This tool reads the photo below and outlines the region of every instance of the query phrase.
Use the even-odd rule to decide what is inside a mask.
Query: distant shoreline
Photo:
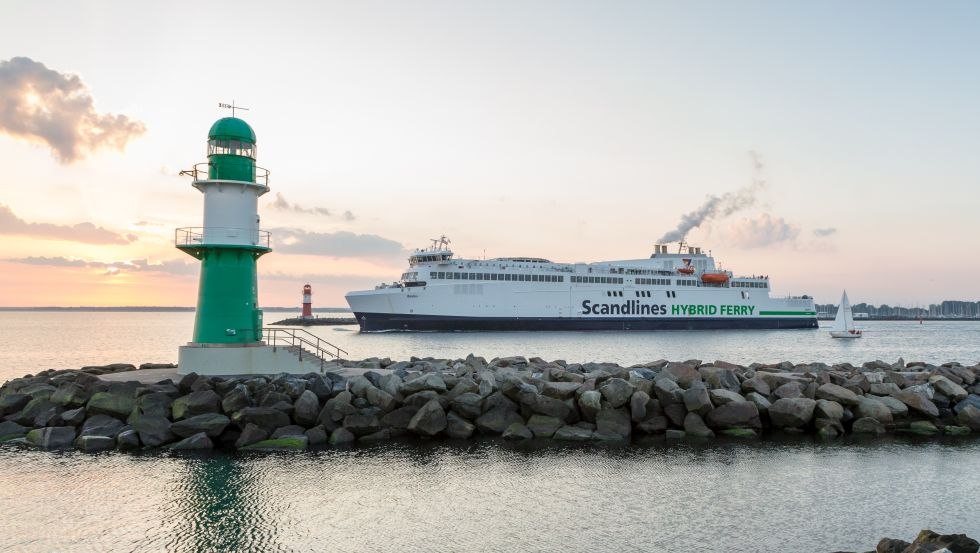
[[[0,307],[0,312],[68,312],[72,311],[81,312],[195,312],[195,307],[167,306],[134,306],[112,307],[93,307],[77,306],[73,307],[63,306],[40,306],[38,307]],[[301,307],[264,307],[260,309],[265,312],[301,312]],[[337,307],[328,307],[326,308],[314,308],[313,313],[337,313],[350,312],[349,308]]]

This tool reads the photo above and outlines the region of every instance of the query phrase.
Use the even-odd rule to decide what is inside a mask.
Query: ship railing
[[[179,176],[191,176],[195,181],[218,180],[229,180],[218,177],[213,179],[209,176],[211,164],[208,162],[202,162],[194,165],[191,169],[180,171]],[[269,187],[269,179],[270,173],[267,169],[255,166],[255,177],[253,183]]]
[[[301,362],[304,354],[312,356],[320,362],[321,373],[328,358],[341,359],[347,356],[348,352],[306,330],[295,328],[263,328],[263,340],[269,345],[273,346],[274,350],[279,347],[290,347],[295,348]]]
[[[236,244],[248,244],[271,249],[271,235],[269,231],[254,229],[223,227],[185,227],[175,229],[175,246],[186,246]]]

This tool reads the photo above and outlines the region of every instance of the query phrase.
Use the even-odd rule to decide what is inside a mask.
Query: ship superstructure
[[[768,275],[737,276],[716,266],[713,256],[699,248],[679,243],[673,254],[665,244],[657,244],[649,258],[589,263],[558,263],[538,257],[505,257],[490,259],[457,259],[449,246],[449,240],[441,236],[428,248],[417,250],[409,257],[409,266],[398,281],[379,285],[374,289],[347,293],[346,299],[363,331],[564,330],[684,330],[707,329],[784,329],[817,328],[815,305],[809,296],[771,298]]]

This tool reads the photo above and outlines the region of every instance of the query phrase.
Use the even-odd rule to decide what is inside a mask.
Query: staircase
[[[274,351],[280,347],[296,356],[301,361],[311,361],[315,364],[319,364],[321,374],[328,359],[340,359],[347,356],[348,352],[334,345],[303,329],[287,328],[263,328],[263,339],[267,345],[272,346]]]

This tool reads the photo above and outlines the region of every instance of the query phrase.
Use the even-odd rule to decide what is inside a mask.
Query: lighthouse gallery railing
[[[342,354],[347,357],[348,352],[334,345],[303,329],[285,328],[263,328],[263,340],[269,345],[274,346],[299,347],[298,353],[301,360],[304,352],[308,353],[303,346],[309,347],[320,361],[322,370],[327,357],[340,359]]]

